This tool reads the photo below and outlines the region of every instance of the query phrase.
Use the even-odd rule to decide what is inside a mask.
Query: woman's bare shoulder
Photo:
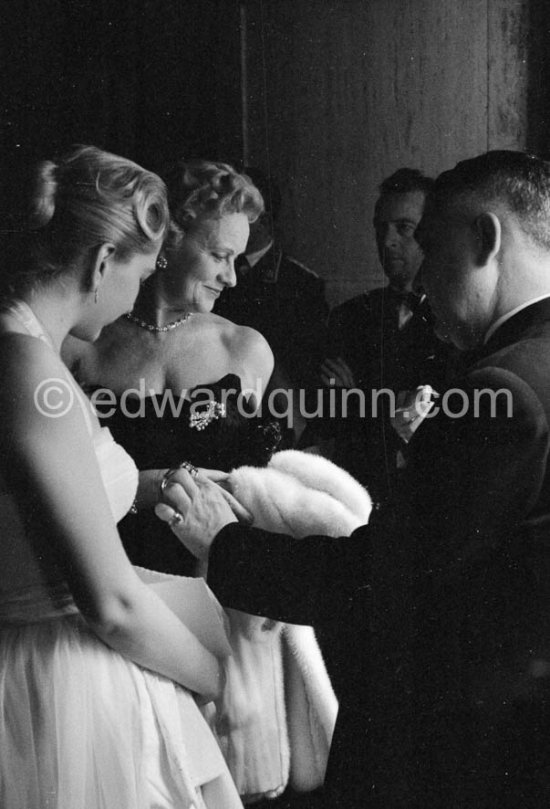
[[[62,366],[61,360],[51,348],[42,340],[30,335],[14,331],[0,332],[0,371],[4,384],[10,381],[14,382],[19,379],[23,383],[38,376],[50,373],[54,370],[59,370]]]
[[[263,352],[267,356],[271,355],[271,350],[267,341],[260,332],[250,327],[237,324],[218,315],[211,315],[212,319],[211,323],[211,327],[218,332],[220,338],[226,345],[243,350],[248,349],[255,352]]]
[[[225,341],[229,348],[231,353],[235,353],[242,358],[246,358],[257,365],[263,366],[268,374],[270,375],[273,369],[274,361],[272,350],[264,336],[258,331],[253,328],[236,324],[229,321],[225,321]]]
[[[40,410],[41,397],[54,396],[67,385],[65,368],[60,358],[45,342],[32,336],[16,332],[5,332],[0,334],[0,375],[2,382],[0,389],[0,407],[4,428],[12,421],[16,422],[28,418]]]

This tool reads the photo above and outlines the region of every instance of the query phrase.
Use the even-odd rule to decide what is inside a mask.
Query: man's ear
[[[114,255],[116,249],[114,245],[110,243],[104,243],[94,248],[91,253],[90,258],[89,271],[90,287],[91,291],[95,293],[101,286],[112,264],[111,260]]]
[[[499,253],[501,247],[502,233],[502,227],[499,217],[490,212],[484,212],[477,217],[474,224],[477,240],[477,261],[479,265],[485,265]]]

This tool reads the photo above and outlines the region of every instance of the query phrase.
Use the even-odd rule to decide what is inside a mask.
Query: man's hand
[[[196,474],[191,475],[196,482],[207,480],[216,483],[221,489],[221,493],[239,521],[240,522],[251,526],[254,520],[253,516],[233,495],[229,484],[230,478],[230,474],[219,470],[199,467]],[[186,477],[189,473],[183,468],[179,468],[174,472],[170,478],[170,483],[185,483]],[[180,481],[180,475],[184,476]]]
[[[321,364],[321,378],[324,385],[340,387],[351,389],[356,387],[353,374],[347,363],[340,357],[335,358],[328,358]]]
[[[391,422],[393,427],[401,438],[408,444],[413,434],[420,425],[433,406],[433,399],[439,396],[430,385],[423,385],[418,387],[413,391],[402,391],[397,396],[396,406]]]
[[[215,537],[224,526],[239,519],[251,525],[251,516],[230,493],[217,484],[205,478],[200,477],[194,478],[184,470],[178,470],[178,482],[171,481],[166,487],[164,493],[165,502],[157,504],[155,511],[158,517],[169,524],[173,532],[195,557],[202,560],[207,559],[210,546]]]

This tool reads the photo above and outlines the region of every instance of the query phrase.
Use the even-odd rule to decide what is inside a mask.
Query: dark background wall
[[[75,142],[93,143],[149,164],[180,154],[207,154],[240,158],[241,146],[239,2],[208,0],[23,0],[3,3],[0,24],[2,107],[2,153],[19,152],[25,158],[55,150]]]
[[[279,0],[277,4],[250,2],[247,6],[249,38],[249,86],[256,103],[250,105],[250,161],[271,164],[276,175],[284,179],[285,202],[282,228],[291,251],[325,276],[331,301],[341,300],[382,281],[375,254],[370,224],[379,181],[405,164],[435,174],[464,158],[492,148],[523,148],[539,138],[545,122],[537,118],[538,133],[530,132],[528,111],[534,121],[544,103],[540,96],[529,107],[529,76],[542,74],[540,61],[548,40],[544,4],[521,0],[327,0]]]
[[[203,156],[237,162],[243,159],[274,172],[283,187],[282,237],[291,252],[325,277],[331,303],[380,282],[369,226],[378,182],[397,167],[410,164],[433,174],[485,148],[529,148],[545,153],[550,125],[548,114],[550,75],[547,58],[550,10],[545,0],[116,0],[4,0],[0,7],[0,162],[4,178],[12,176],[17,165],[54,152],[73,142],[94,143],[156,168],[175,156]]]

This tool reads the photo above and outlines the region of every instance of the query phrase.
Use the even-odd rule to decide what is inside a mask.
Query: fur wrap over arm
[[[288,782],[299,791],[313,790],[323,783],[338,706],[314,632],[311,627],[282,624],[227,609],[231,627],[232,657],[228,659],[226,689],[218,707],[216,731],[233,776],[244,799],[251,800],[262,795],[273,797],[281,792]],[[253,514],[256,527],[301,538],[313,534],[345,537],[368,521],[373,504],[366,490],[346,472],[322,457],[295,450],[286,450],[275,454],[266,468],[245,466],[231,472],[228,483],[233,495]]]

